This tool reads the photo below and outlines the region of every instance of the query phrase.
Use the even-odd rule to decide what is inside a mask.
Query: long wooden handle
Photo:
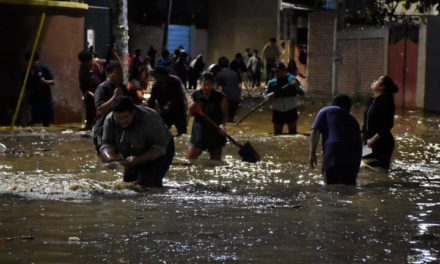
[[[261,107],[265,104],[269,102],[270,100],[270,98],[269,98],[265,99],[265,100],[261,102],[250,110],[237,121],[236,122],[235,124],[237,125],[241,123],[245,119]]]
[[[219,130],[220,129],[219,127],[213,120],[203,113],[198,114],[200,115],[213,126]],[[241,148],[241,147],[244,146],[239,143],[229,135],[226,133],[225,132],[225,136],[235,145]]]
[[[235,124],[237,125],[239,124],[245,119],[253,113],[258,109],[267,103],[272,99],[269,97],[260,103],[256,106],[254,107],[239,119]],[[281,90],[283,90],[293,85],[298,81],[295,80],[289,83],[288,83],[281,87]]]

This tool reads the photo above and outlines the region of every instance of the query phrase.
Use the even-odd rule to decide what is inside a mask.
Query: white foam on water
[[[26,198],[31,199],[58,200],[79,200],[90,199],[97,195],[117,194],[120,195],[136,195],[137,193],[134,189],[134,184],[123,183],[122,180],[112,181],[104,181],[102,182],[91,179],[79,178],[73,174],[39,174],[34,172],[32,173],[26,173],[22,172],[13,174],[9,172],[0,172],[0,194],[7,195],[15,195]]]

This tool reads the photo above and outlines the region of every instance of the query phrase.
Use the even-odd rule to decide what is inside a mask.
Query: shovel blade
[[[246,142],[240,149],[238,153],[242,158],[242,160],[247,162],[254,163],[255,163],[261,160],[260,156],[259,155],[249,142]]]

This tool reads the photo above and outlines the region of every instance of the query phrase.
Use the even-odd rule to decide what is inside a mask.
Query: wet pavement
[[[299,130],[303,135],[273,137],[270,112],[266,109],[251,117],[238,126],[230,125],[228,129],[232,136],[242,142],[249,140],[262,157],[262,161],[256,164],[240,162],[235,145],[227,144],[223,162],[211,162],[205,153],[194,165],[189,164],[184,156],[189,136],[177,138],[177,155],[161,189],[142,190],[133,184],[121,183],[121,168],[108,168],[97,161],[91,138],[81,137],[77,129],[61,128],[22,130],[9,132],[5,129],[0,132],[0,141],[9,148],[0,157],[0,263],[178,263],[182,262],[261,263],[440,263],[440,116],[409,112],[396,116],[394,132],[397,147],[394,153],[392,168],[389,173],[363,168],[359,174],[357,187],[324,185],[319,169],[312,170],[308,166],[308,140],[307,133],[319,106],[306,105],[307,111],[301,112]],[[358,106],[354,112],[359,121],[363,107]],[[254,102],[245,107],[250,108]]]

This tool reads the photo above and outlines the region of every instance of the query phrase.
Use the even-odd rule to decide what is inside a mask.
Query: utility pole
[[[169,27],[171,19],[172,7],[172,0],[168,0],[167,17],[165,25],[163,34],[162,49],[163,50],[167,49],[168,39],[168,35]]]

